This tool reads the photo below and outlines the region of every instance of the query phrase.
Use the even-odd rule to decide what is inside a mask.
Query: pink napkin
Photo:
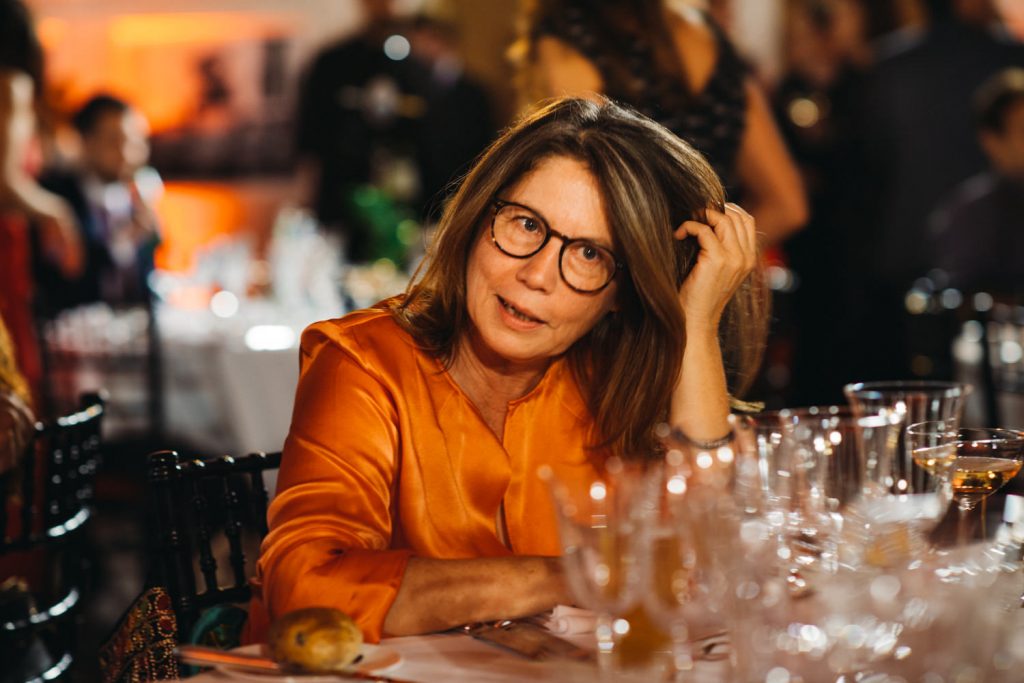
[[[553,633],[561,635],[576,635],[594,632],[596,628],[597,616],[594,612],[584,609],[563,605],[557,605],[543,623],[546,628]]]

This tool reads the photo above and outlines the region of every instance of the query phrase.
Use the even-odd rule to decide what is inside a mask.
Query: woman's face
[[[467,308],[474,327],[474,348],[486,360],[516,365],[544,367],[550,359],[563,353],[614,307],[617,285],[614,280],[599,292],[587,294],[576,292],[566,284],[559,273],[559,254],[563,241],[553,235],[539,252],[528,258],[512,258],[501,251],[491,242],[489,214],[470,255],[467,273]],[[584,238],[612,250],[612,237],[596,180],[583,162],[563,157],[552,157],[541,162],[534,170],[505,192],[500,199],[529,207],[546,220],[552,230],[573,239]]]

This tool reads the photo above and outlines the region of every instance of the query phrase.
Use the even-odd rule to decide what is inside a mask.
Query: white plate
[[[307,674],[262,672],[241,669],[230,665],[218,665],[216,669],[236,680],[281,683],[337,683],[341,678],[327,674]],[[361,647],[361,659],[355,664],[345,669],[344,671],[372,674],[381,673],[393,670],[401,664],[402,658],[399,653],[385,646],[364,643]],[[233,652],[266,656],[264,645],[253,644],[234,649]]]

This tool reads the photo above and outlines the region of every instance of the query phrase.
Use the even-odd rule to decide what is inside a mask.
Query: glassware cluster
[[[1006,495],[1002,521],[989,534],[982,516],[972,524],[968,516],[1018,473],[1024,456],[1024,432],[1005,429],[966,429],[959,424],[969,386],[935,381],[847,385],[848,405],[777,411],[733,420],[735,437],[729,445],[707,451],[673,439],[666,427],[661,452],[634,462],[612,461],[601,479],[574,493],[547,474],[559,511],[567,577],[577,605],[599,612],[598,659],[606,681],[628,674],[616,653],[638,611],[660,628],[670,642],[642,675],[645,680],[700,681],[699,660],[713,659],[723,680],[786,682],[1014,681],[1024,669],[1024,622],[1021,607],[1024,498]]]

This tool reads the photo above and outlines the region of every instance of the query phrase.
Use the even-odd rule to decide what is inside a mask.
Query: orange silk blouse
[[[561,552],[552,500],[536,470],[548,463],[557,477],[572,486],[588,482],[604,456],[586,447],[592,420],[565,359],[556,359],[533,391],[510,403],[500,440],[437,359],[423,352],[382,306],[309,326],[302,336],[300,374],[290,431],[285,444],[277,491],[268,511],[270,531],[262,546],[248,639],[263,640],[267,619],[309,605],[336,607],[354,617],[369,642],[377,642],[411,555],[436,558],[494,557],[515,554],[556,556]],[[496,527],[502,503],[508,544],[503,544]]]

